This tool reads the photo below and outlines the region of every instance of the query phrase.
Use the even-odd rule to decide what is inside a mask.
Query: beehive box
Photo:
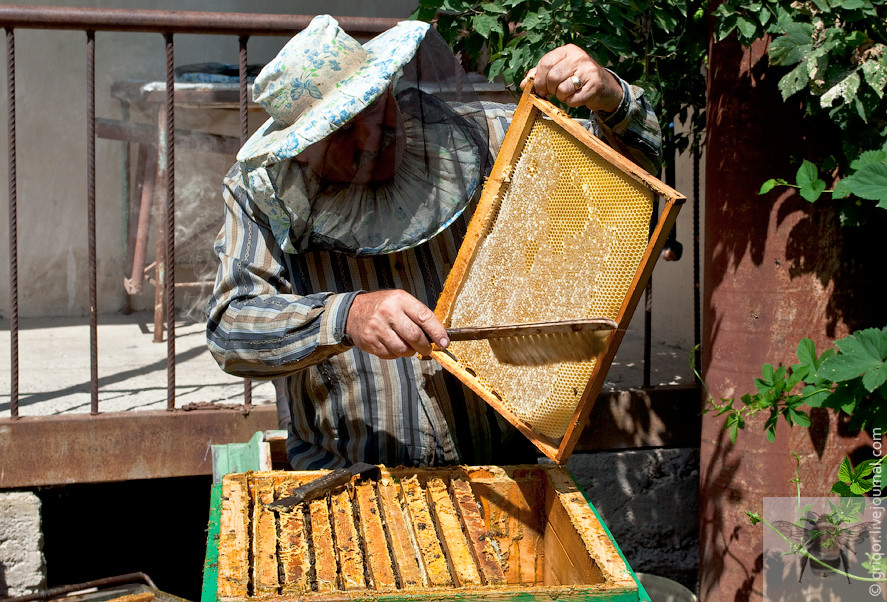
[[[520,101],[434,313],[446,327],[481,326],[588,318],[610,318],[618,324],[600,355],[583,360],[558,362],[535,366],[511,365],[499,360],[488,341],[453,342],[445,351],[433,351],[432,356],[486,401],[537,445],[541,452],[559,464],[565,462],[575,446],[680,207],[685,197],[614,151],[549,102],[534,95],[529,85]],[[661,198],[663,210],[657,215],[653,207]]]
[[[383,469],[377,481],[356,481],[322,498],[277,513],[264,505],[289,494],[293,488],[327,473],[281,471],[228,474],[216,488],[217,501],[213,504],[203,601],[238,602],[275,600],[440,599],[648,600],[602,522],[566,470],[553,464],[503,467],[466,467],[431,469]]]

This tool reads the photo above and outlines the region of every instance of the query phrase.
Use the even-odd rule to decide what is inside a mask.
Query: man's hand
[[[358,294],[354,299],[347,318],[345,330],[359,349],[386,359],[409,356],[417,353],[428,355],[431,351],[431,341],[435,341],[442,349],[449,344],[445,329],[430,309],[410,294],[402,290],[385,290],[375,292]]]
[[[622,98],[622,87],[615,77],[579,47],[572,44],[568,44],[551,51],[542,57],[537,66],[531,69],[520,85],[521,89],[525,87],[530,78],[534,78],[534,87],[537,94],[542,97],[554,97],[572,107],[585,106],[592,110],[610,112],[617,110]]]

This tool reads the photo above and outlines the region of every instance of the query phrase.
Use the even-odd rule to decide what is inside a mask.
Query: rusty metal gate
[[[210,444],[246,441],[257,431],[277,428],[276,408],[272,405],[252,405],[249,382],[245,383],[242,405],[205,404],[182,407],[176,405],[176,288],[189,285],[176,280],[175,236],[176,202],[175,194],[176,104],[183,100],[175,86],[174,40],[181,34],[205,34],[235,37],[239,55],[237,104],[240,117],[240,139],[205,138],[198,143],[229,150],[238,147],[248,137],[247,48],[250,39],[260,36],[290,36],[307,26],[313,16],[297,15],[9,6],[0,6],[0,24],[5,29],[7,58],[10,321],[11,360],[9,416],[0,416],[0,489],[48,485],[211,474]],[[86,177],[90,360],[90,413],[47,416],[19,416],[19,325],[16,112],[16,31],[23,29],[83,31],[86,70]],[[155,271],[155,339],[166,329],[167,408],[161,411],[100,412],[98,392],[96,226],[96,135],[116,140],[118,125],[96,117],[95,64],[97,32],[154,33],[164,48],[166,64],[165,87],[155,93],[161,95],[156,180],[163,189]],[[649,339],[645,344],[644,388],[603,394],[607,399],[598,402],[583,439],[595,437],[595,447],[632,447],[673,445],[698,446],[698,420],[687,420],[685,400],[699,398],[695,385],[657,390],[645,387],[649,384]],[[339,17],[342,27],[357,37],[368,38],[394,25],[398,19]],[[135,134],[154,136],[154,131]]]

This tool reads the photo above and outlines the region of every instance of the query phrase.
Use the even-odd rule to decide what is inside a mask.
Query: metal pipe
[[[247,48],[248,36],[240,36],[239,41],[239,107],[241,131],[240,132],[240,145],[243,146],[247,141],[249,133],[248,126],[247,64]],[[248,408],[252,406],[251,379],[244,378],[244,405]]]
[[[651,275],[644,293],[644,319],[643,342],[642,387],[647,388],[651,387],[652,325],[653,293],[653,279]],[[654,228],[659,219],[659,204],[658,197],[654,197],[651,216],[650,235],[652,236]]]
[[[313,15],[263,14],[224,12],[113,9],[109,8],[42,7],[15,5],[0,5],[0,24],[7,28],[51,29],[104,31],[180,33],[232,35],[291,35],[307,27]],[[339,24],[353,36],[369,36],[377,34],[395,25],[400,20],[391,18],[339,17]]]
[[[96,249],[96,200],[95,196],[96,182],[95,115],[95,31],[87,31],[87,64],[86,68],[87,88],[87,219],[88,249],[89,307],[90,337],[90,368],[91,414],[98,414],[98,365],[97,342],[97,272]]]
[[[175,410],[175,361],[176,357],[175,342],[175,137],[174,92],[174,56],[173,33],[164,33],[166,44],[166,144],[167,148],[166,157],[166,259],[165,263],[166,275],[167,362],[167,410]]]
[[[693,275],[694,333],[694,362],[697,371],[701,374],[701,311],[700,296],[701,292],[700,277],[700,212],[699,201],[700,183],[699,172],[700,154],[698,133],[694,133],[694,142],[692,151],[693,187],[693,202],[692,207],[693,229]]]
[[[11,373],[10,400],[11,418],[18,418],[19,388],[18,299],[17,225],[17,188],[16,165],[16,116],[15,93],[15,55],[14,30],[6,27],[7,55],[7,88],[8,126],[8,170],[9,218],[9,271],[10,289],[9,293]]]
[[[153,581],[144,573],[138,572],[117,576],[104,578],[91,581],[52,588],[40,591],[35,593],[13,598],[4,598],[2,602],[31,602],[39,600],[47,600],[73,593],[108,586],[119,585],[143,581],[150,589],[158,590]]]
[[[143,286],[146,256],[149,239],[150,217],[152,209],[157,172],[157,155],[147,151],[145,146],[141,146],[139,152],[139,163],[142,169],[141,178],[142,184],[133,253],[131,274],[129,278],[124,278],[124,285],[127,292],[132,296],[141,293]]]
[[[158,196],[156,211],[154,211],[155,219],[155,261],[152,265],[154,270],[154,279],[149,281],[154,287],[154,331],[153,342],[158,343],[163,342],[164,322],[163,314],[166,258],[165,234],[166,196],[162,194]],[[167,134],[165,129],[166,119],[166,104],[162,104],[158,111],[157,123],[158,135],[156,171],[154,189],[161,190],[166,179],[167,163],[166,159],[167,145]],[[151,266],[145,268],[146,273]],[[137,277],[134,273],[133,278]]]
[[[131,209],[131,183],[130,179],[131,165],[131,146],[128,142],[124,142],[122,146],[121,167],[121,246],[122,252],[126,257],[129,237],[131,217],[130,213]],[[123,122],[128,122],[130,118],[129,103],[123,102],[121,108],[121,118]],[[131,302],[131,295],[125,295],[123,312],[128,314],[132,311]],[[97,136],[98,134],[98,124],[97,126]]]

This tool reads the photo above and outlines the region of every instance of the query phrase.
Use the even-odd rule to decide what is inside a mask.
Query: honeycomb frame
[[[602,386],[611,363],[685,197],[610,148],[550,102],[536,96],[528,85],[519,104],[434,312],[446,327],[598,317],[613,318],[617,323],[600,355],[586,362],[566,362],[541,366],[504,366],[491,359],[487,342],[453,343],[446,351],[434,350],[432,356],[530,439],[543,454],[558,463],[565,463],[576,444]],[[650,216],[657,197],[665,202],[654,227],[650,228]],[[575,260],[558,274],[554,265],[558,256]],[[556,303],[528,310],[541,297],[554,299]],[[510,203],[520,202],[526,222],[521,223]],[[548,262],[547,272],[534,273],[533,262]],[[503,260],[515,274],[525,266],[526,271],[509,280]],[[543,244],[532,237],[544,230]],[[562,170],[561,163],[574,166],[573,170]],[[578,283],[572,289],[570,277]]]

